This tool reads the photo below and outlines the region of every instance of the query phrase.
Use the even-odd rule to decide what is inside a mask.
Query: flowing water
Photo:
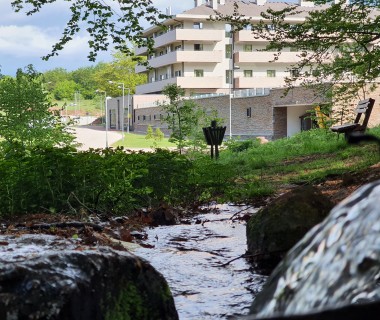
[[[195,319],[234,319],[239,316],[247,314],[255,294],[261,290],[267,277],[255,274],[244,258],[232,260],[244,254],[246,250],[246,222],[234,219],[237,213],[252,212],[257,210],[249,207],[224,205],[219,208],[219,214],[203,214],[193,218],[191,224],[184,224],[172,226],[164,226],[146,230],[148,237],[147,243],[154,246],[154,248],[139,248],[134,251],[135,254],[148,260],[156,269],[162,273],[168,282],[174,297],[180,320]]]

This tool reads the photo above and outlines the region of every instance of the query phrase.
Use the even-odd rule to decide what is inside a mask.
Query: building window
[[[143,121],[147,120],[146,119],[146,116],[145,115],[141,116],[143,117]]]
[[[232,36],[232,26],[229,24],[225,24],[225,37],[227,38],[231,38]]]
[[[197,77],[203,77],[204,75],[204,70],[200,69],[195,69],[194,72],[194,76]]]
[[[232,58],[232,44],[226,44],[225,47],[225,58],[230,59]]]
[[[247,117],[250,118],[251,118],[251,110],[252,112],[251,107],[250,107],[248,108],[247,109]]]
[[[182,47],[181,45],[177,45],[179,46],[175,46],[174,50],[176,51],[180,51]]]
[[[251,70],[244,70],[244,77],[249,77],[250,79],[253,75],[253,71]]]
[[[267,70],[267,77],[276,77],[276,70]]]
[[[226,84],[232,84],[232,70],[226,70]]]
[[[293,77],[298,77],[299,75],[299,70],[297,69],[294,69],[290,70],[290,76]]]
[[[175,71],[174,75],[175,73],[175,77],[181,77],[181,70],[176,70],[178,71]]]
[[[193,29],[203,29],[203,23],[201,22],[194,22],[193,25]]]
[[[137,116],[137,120],[139,121],[140,120],[140,116]]]
[[[203,51],[203,44],[194,44],[194,51]]]
[[[245,44],[243,47],[243,51],[246,52],[252,52],[253,46],[252,48],[252,44]]]

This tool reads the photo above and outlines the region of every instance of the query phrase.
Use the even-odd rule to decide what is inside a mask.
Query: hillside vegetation
[[[4,216],[13,214],[45,212],[56,213],[76,213],[84,211],[91,213],[114,214],[127,214],[144,207],[156,207],[164,204],[174,206],[193,206],[212,201],[225,202],[225,201],[255,203],[259,200],[272,196],[282,188],[289,185],[321,183],[327,179],[349,173],[353,174],[366,170],[380,159],[378,145],[372,144],[348,145],[343,137],[324,130],[312,130],[298,134],[293,137],[262,144],[255,140],[226,142],[218,161],[211,160],[207,152],[191,152],[181,155],[175,152],[159,149],[154,153],[135,152],[127,153],[122,148],[79,152],[72,148],[48,149],[35,148],[27,153],[18,153],[3,155],[0,160],[0,214]],[[369,133],[380,136],[380,128],[373,128]]]

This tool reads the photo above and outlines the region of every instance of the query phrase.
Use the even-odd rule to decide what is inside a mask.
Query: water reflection
[[[266,278],[260,275],[253,274],[250,266],[243,258],[227,263],[233,259],[245,253],[246,249],[246,226],[244,221],[231,220],[232,215],[240,211],[255,212],[254,208],[222,205],[219,214],[203,214],[194,218],[191,225],[165,226],[147,230],[149,244],[154,245],[154,249],[142,248],[136,249],[135,254],[148,260],[156,269],[162,273],[168,282],[173,294],[180,319],[233,319],[238,316],[247,314],[255,293],[260,291]],[[195,224],[197,220],[203,222]]]

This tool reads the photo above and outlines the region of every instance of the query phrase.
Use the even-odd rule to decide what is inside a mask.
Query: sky
[[[49,53],[52,47],[61,36],[63,30],[69,18],[70,13],[67,3],[63,0],[57,0],[56,3],[46,5],[40,12],[28,17],[24,12],[15,13],[11,6],[11,0],[0,0],[0,74],[14,76],[18,68],[24,68],[31,63],[37,71],[42,72],[56,68],[63,68],[69,71],[82,67],[94,65],[94,63],[89,62],[87,58],[89,50],[87,44],[88,38],[84,32],[74,38],[59,54],[59,56],[52,57],[47,61],[42,60],[41,57]],[[194,0],[153,0],[155,6],[165,12],[165,9],[170,6],[172,10],[172,14],[180,13],[194,6]],[[95,64],[102,61],[106,62],[111,60],[112,49],[106,52],[100,53]]]

